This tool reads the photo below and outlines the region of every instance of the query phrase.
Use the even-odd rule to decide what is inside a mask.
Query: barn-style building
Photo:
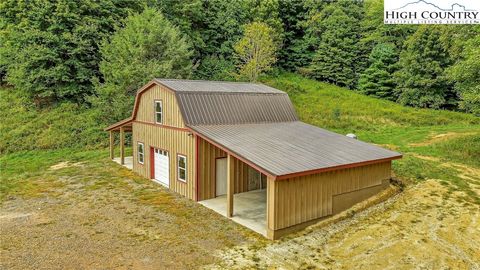
[[[304,123],[300,121],[288,96],[285,92],[261,84],[167,79],[155,79],[138,90],[132,114],[129,118],[109,126],[111,158],[114,158],[114,132],[120,132],[120,163],[125,164],[125,132],[132,132],[133,157],[131,166],[133,171],[166,187],[188,198],[196,201],[272,239],[276,239],[288,232],[300,229],[321,219],[340,212],[373,195],[388,186],[391,175],[391,161],[402,157],[398,153]]]

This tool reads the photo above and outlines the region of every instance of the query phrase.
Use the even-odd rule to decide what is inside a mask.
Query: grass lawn
[[[431,269],[439,268],[466,269],[479,268],[480,230],[480,119],[472,115],[454,112],[407,108],[391,102],[368,97],[337,87],[286,73],[279,76],[262,78],[264,83],[288,92],[301,119],[305,122],[343,134],[354,133],[362,140],[401,152],[405,157],[394,162],[393,173],[407,185],[403,192],[365,211],[349,213],[349,218],[329,225],[314,227],[276,242],[271,242],[203,207],[166,190],[162,187],[138,176],[109,160],[107,150],[86,150],[78,147],[64,148],[71,139],[60,137],[58,144],[52,136],[60,131],[67,121],[57,124],[49,123],[59,111],[43,111],[37,116],[27,109],[9,108],[8,103],[17,104],[13,95],[0,95],[0,104],[7,118],[1,126],[0,151],[5,153],[0,157],[0,227],[0,268],[13,269],[49,268],[53,265],[63,268],[196,268],[205,265],[209,268],[247,269],[268,267],[288,269],[308,268],[383,269],[392,265],[408,269],[417,267]],[[52,148],[57,150],[29,150],[21,144],[35,141],[44,136],[39,148]],[[69,129],[71,133],[96,137],[86,126],[79,131]],[[22,124],[34,129],[44,127],[47,131],[31,133]],[[92,145],[102,145],[98,138]],[[37,117],[51,120],[35,121]]]

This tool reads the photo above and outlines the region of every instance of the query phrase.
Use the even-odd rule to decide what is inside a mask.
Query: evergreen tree
[[[357,12],[360,7],[356,2],[348,1],[341,1],[331,4],[318,14],[312,18],[311,26],[317,28],[314,30],[319,38],[319,44],[316,50],[312,63],[309,68],[308,71],[312,77],[338,85],[354,88],[357,82],[357,69],[360,52],[358,44],[360,36],[359,18],[361,12]]]
[[[101,110],[102,122],[115,122],[128,116],[132,108],[136,90],[147,82],[155,78],[188,78],[191,73],[192,66],[190,58],[192,54],[185,39],[180,33],[178,29],[170,24],[157,9],[146,8],[142,13],[129,16],[126,20],[124,28],[118,28],[110,40],[103,43],[101,48],[102,58],[100,69],[104,79],[104,83],[97,86],[98,97],[93,99],[94,104]]]
[[[458,97],[453,89],[453,84],[448,81],[445,71],[452,63],[451,59],[448,52],[440,41],[441,35],[441,26],[422,25],[405,43],[405,50],[401,53],[399,63],[400,68],[395,74],[397,86],[398,101],[402,104],[416,107],[441,108],[455,108]]]
[[[72,100],[80,103],[89,95],[93,93],[92,77],[98,76],[100,57],[98,42],[107,37],[127,14],[131,11],[141,10],[144,6],[141,1],[122,0],[118,1],[111,0],[99,1],[90,0],[80,1],[30,1],[4,0],[0,6],[0,48],[0,72],[6,72],[6,80],[19,91],[23,91],[25,95],[33,99],[39,104],[48,104],[61,100]]]
[[[305,36],[305,23],[307,19],[307,15],[308,8],[303,0],[281,0],[279,3],[279,16],[283,26],[283,42],[282,47],[278,54],[278,64],[287,70],[294,71],[298,68],[307,66],[311,61],[312,57],[311,56],[313,50]]]
[[[393,75],[397,60],[395,49],[395,45],[388,43],[385,44],[381,43],[374,47],[370,55],[369,60],[370,65],[361,75],[359,81],[359,90],[364,94],[393,101],[397,99],[394,95],[395,82],[393,78]]]

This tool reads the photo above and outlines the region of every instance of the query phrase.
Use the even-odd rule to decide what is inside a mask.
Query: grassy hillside
[[[279,76],[262,78],[264,83],[285,91],[289,94],[302,121],[343,134],[354,133],[362,140],[374,143],[401,152],[405,158],[394,162],[394,171],[400,178],[414,182],[426,179],[439,179],[453,191],[462,190],[469,194],[467,201],[480,201],[461,172],[463,166],[480,169],[480,118],[467,114],[455,112],[408,108],[395,103],[365,96],[346,89],[304,78],[295,74],[285,73]],[[2,88],[0,92],[0,109],[2,113],[2,120],[0,124],[0,153],[16,152],[0,158],[2,173],[8,172],[11,177],[21,172],[40,169],[35,164],[44,164],[42,160],[48,157],[56,162],[67,157],[70,151],[60,150],[48,152],[21,152],[26,150],[77,148],[103,148],[108,141],[106,134],[102,129],[104,125],[96,123],[91,109],[68,103],[61,104],[52,109],[37,110],[27,106],[28,102],[24,101],[10,89]],[[29,164],[26,168],[21,160],[26,160],[28,155]],[[10,183],[4,190],[12,189],[16,184]]]
[[[321,126],[343,133],[350,132],[376,131],[394,128],[447,125],[480,125],[480,118],[467,114],[455,112],[405,107],[393,102],[365,96],[343,88],[309,79],[290,73],[284,73],[279,76],[263,78],[262,82],[271,86],[287,92],[292,100],[301,119],[314,125]]]
[[[403,159],[394,162],[394,171],[396,175],[404,180],[413,182],[422,181],[426,179],[439,179],[453,191],[461,190],[466,192],[465,201],[480,203],[480,198],[469,183],[472,178],[475,183],[480,184],[480,177],[478,173],[480,168],[480,118],[467,114],[457,112],[410,108],[391,102],[362,95],[350,90],[324,83],[304,78],[294,74],[286,73],[276,77],[267,77],[262,79],[263,83],[285,91],[289,94],[302,121],[343,134],[354,133],[358,135],[361,140],[377,144],[400,152],[404,155]],[[466,176],[462,173],[466,170],[471,172]]]
[[[1,113],[0,130],[0,153],[14,152],[23,150],[46,149],[56,149],[68,147],[81,147],[94,148],[100,146],[105,145],[107,141],[107,137],[103,130],[103,126],[96,123],[91,109],[71,103],[65,103],[59,104],[54,108],[49,108],[37,110],[31,103],[31,101],[25,100],[15,92],[13,88],[0,87],[0,109]]]

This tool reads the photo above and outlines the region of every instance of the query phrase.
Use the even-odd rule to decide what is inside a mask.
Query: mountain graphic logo
[[[450,9],[445,9],[438,6],[432,3],[423,0],[419,0],[417,1],[411,2],[404,5],[398,8],[394,9],[395,10],[401,10],[411,6],[414,6],[419,4],[423,4],[428,5],[435,8],[440,11],[451,11],[458,10],[454,8],[457,7],[463,11],[473,11],[475,10],[467,9],[465,6],[458,3],[455,3],[451,5]]]

